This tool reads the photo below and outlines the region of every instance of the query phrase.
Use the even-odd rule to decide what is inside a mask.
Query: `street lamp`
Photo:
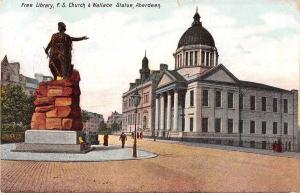
[[[135,110],[135,128],[134,133],[135,133],[134,137],[133,152],[133,157],[137,157],[137,143],[136,139],[137,135],[136,127],[137,119],[137,108],[140,102],[141,98],[141,96],[139,94],[137,89],[136,88],[135,94],[131,96],[134,102]]]

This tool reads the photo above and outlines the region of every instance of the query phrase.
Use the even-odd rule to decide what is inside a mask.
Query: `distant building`
[[[7,58],[7,56],[5,56],[1,62],[1,85],[18,85],[22,87],[24,91],[27,95],[33,95],[39,83],[40,82],[36,79],[24,76],[25,75],[20,74],[20,63],[18,62],[9,62]]]
[[[91,133],[97,133],[99,131],[99,127],[101,122],[105,120],[104,119],[102,114],[92,113],[94,112],[87,112],[89,117],[89,120],[87,122],[83,123],[84,127],[83,125],[84,130],[88,130]]]
[[[39,83],[41,82],[50,81],[54,79],[50,76],[46,76],[40,73],[36,73],[34,74],[36,81],[37,79]]]
[[[108,118],[107,123],[107,127],[110,128],[111,128],[112,124],[115,123],[117,123],[121,128],[122,122],[122,114],[121,114],[116,111],[114,111]]]

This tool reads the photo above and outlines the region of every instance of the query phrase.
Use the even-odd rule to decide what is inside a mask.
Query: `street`
[[[171,191],[184,192],[192,191],[213,192],[233,192],[231,191],[240,192],[244,191],[251,192],[279,192],[300,191],[300,160],[295,158],[280,157],[233,151],[188,146],[184,145],[158,142],[143,139],[138,141],[138,148],[153,152],[158,153],[159,157],[139,160],[97,162],[69,162],[65,163],[55,162],[8,161],[1,160],[1,192],[122,192],[167,192]],[[109,139],[110,144],[115,144],[122,145],[117,136],[110,136]],[[132,146],[132,140],[129,135],[126,146]]]

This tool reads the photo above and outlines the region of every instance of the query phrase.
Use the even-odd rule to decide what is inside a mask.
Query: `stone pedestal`
[[[90,146],[86,146],[85,144],[79,144],[79,138],[82,134],[83,125],[81,120],[80,95],[81,94],[79,86],[80,76],[78,70],[73,70],[71,75],[68,79],[48,81],[48,82],[41,82],[36,90],[34,103],[36,107],[31,122],[31,130],[25,131],[25,143],[16,144],[16,149],[12,151],[31,152],[48,152],[71,153],[84,153],[91,150]]]
[[[62,130],[81,131],[83,127],[81,119],[81,109],[79,105],[80,101],[80,96],[81,92],[79,86],[80,76],[78,70],[73,70],[71,77],[69,79],[57,80],[49,81],[40,83],[36,90],[34,103],[36,107],[33,116],[32,115],[31,128],[33,130]]]
[[[25,143],[17,143],[15,149],[11,151],[18,152],[26,152],[59,153],[85,153],[93,149],[89,146],[84,146],[83,144],[79,144],[78,140],[81,135],[82,137],[82,132],[76,131],[66,131],[46,130],[27,130],[25,133]]]

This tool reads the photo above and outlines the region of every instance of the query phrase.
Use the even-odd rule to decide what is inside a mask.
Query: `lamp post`
[[[133,157],[137,157],[137,143],[136,139],[137,135],[136,127],[137,119],[137,108],[140,102],[141,98],[141,96],[139,94],[137,89],[136,88],[135,94],[131,96],[133,98],[135,109],[135,128],[134,133],[135,133],[134,137],[133,150]]]

